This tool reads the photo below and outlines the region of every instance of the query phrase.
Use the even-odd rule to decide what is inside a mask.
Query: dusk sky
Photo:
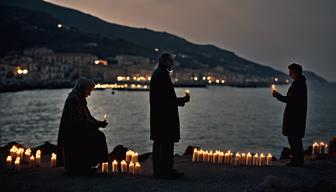
[[[157,31],[165,31],[177,35],[195,43],[206,44],[213,44],[236,53],[240,56],[262,64],[271,66],[287,73],[287,67],[292,61],[302,64],[305,70],[310,70],[322,76],[330,81],[336,81],[336,0],[283,0],[279,1],[265,0],[140,0],[47,0],[53,3],[72,8],[91,14],[113,23],[135,27],[147,28]]]

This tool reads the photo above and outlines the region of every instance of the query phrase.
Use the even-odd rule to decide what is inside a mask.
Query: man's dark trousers
[[[174,142],[164,141],[165,142],[159,141],[155,141],[154,139],[153,148],[153,160],[154,176],[163,176],[168,175],[173,171],[174,157]]]

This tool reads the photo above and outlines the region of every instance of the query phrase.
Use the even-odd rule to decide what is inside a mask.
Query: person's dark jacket
[[[97,163],[97,151],[101,151],[100,156],[105,156],[107,148],[104,134],[100,131],[98,129],[101,124],[100,121],[96,120],[90,113],[88,109],[86,100],[82,93],[75,89],[73,89],[69,94],[65,102],[60,124],[59,129],[57,145],[57,165],[61,166],[65,165],[66,170],[81,169],[86,167],[90,167],[96,163]]]
[[[306,124],[307,106],[307,90],[306,79],[303,75],[300,78],[292,83],[288,91],[286,96],[282,96],[281,94],[276,94],[275,97],[280,101],[286,103],[283,119],[283,128],[282,133],[286,136],[291,136],[304,137],[305,133]]]
[[[185,102],[185,98],[177,98],[169,73],[165,68],[159,65],[153,73],[151,77],[150,88],[150,139],[155,141],[178,142],[180,139],[180,127],[178,110],[178,106],[184,106]]]

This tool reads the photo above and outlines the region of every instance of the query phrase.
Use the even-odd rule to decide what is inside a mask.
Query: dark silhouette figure
[[[288,66],[289,72],[289,76],[294,80],[291,85],[287,93],[287,96],[283,96],[277,92],[278,91],[273,90],[273,96],[282,102],[286,103],[283,119],[283,125],[282,134],[288,137],[288,141],[290,146],[293,158],[291,162],[287,165],[292,166],[302,166],[304,163],[304,154],[302,140],[305,134],[306,123],[307,105],[307,90],[306,79],[302,73],[302,67],[299,65],[294,63]]]
[[[152,75],[150,85],[150,139],[154,141],[153,146],[153,162],[154,176],[158,178],[175,179],[180,177],[184,174],[176,171],[173,167],[174,159],[174,143],[180,141],[180,127],[178,110],[178,106],[184,106],[186,102],[190,102],[190,96],[181,97],[177,97],[169,74],[172,69],[174,64],[174,60],[172,55],[168,53],[163,53],[159,59],[159,65]]]
[[[91,115],[88,109],[86,99],[91,93],[95,85],[93,81],[81,76],[77,81],[75,86],[66,99],[59,128],[57,147],[57,166],[64,166],[68,174],[86,174],[93,173],[97,170],[93,167],[102,162],[108,161],[108,152],[104,133],[98,130],[99,127],[107,127],[107,121],[98,121]]]

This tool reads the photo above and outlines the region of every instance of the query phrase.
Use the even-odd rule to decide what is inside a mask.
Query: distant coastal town
[[[13,91],[26,89],[43,88],[62,88],[71,87],[75,79],[82,75],[92,79],[99,84],[120,84],[118,88],[125,86],[145,85],[148,86],[151,74],[156,65],[156,58],[149,58],[141,56],[127,55],[116,55],[116,56],[102,59],[95,55],[86,53],[80,53],[56,52],[48,48],[33,48],[20,51],[8,53],[0,59],[0,76],[1,82],[0,87],[0,91]],[[210,84],[217,85],[258,86],[267,86],[271,83],[279,80],[275,77],[272,79],[260,77],[251,77],[234,74],[227,74],[223,73],[224,69],[222,67],[218,67],[205,72],[199,69],[179,68],[178,60],[176,64],[177,70],[172,75],[172,80],[176,86],[205,86]],[[283,80],[278,83],[288,83],[288,80]]]

